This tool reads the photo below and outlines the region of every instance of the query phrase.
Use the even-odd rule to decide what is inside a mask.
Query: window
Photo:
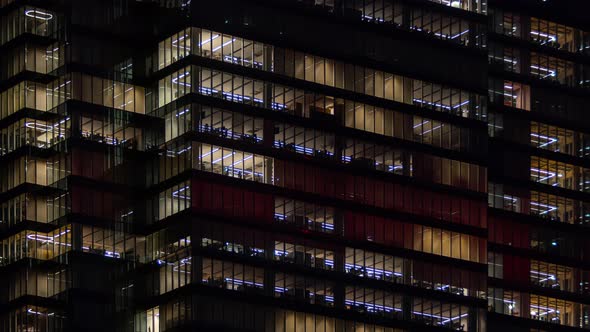
[[[590,170],[581,167],[543,158],[532,156],[531,159],[530,175],[532,181],[558,187],[585,192],[590,191]]]
[[[547,150],[584,158],[590,157],[590,136],[586,134],[563,128],[537,122],[531,122],[530,144],[535,147]]]

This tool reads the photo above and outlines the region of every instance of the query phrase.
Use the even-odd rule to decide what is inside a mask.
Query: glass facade
[[[588,282],[585,267],[588,249],[584,239],[589,216],[587,198],[583,192],[587,191],[586,148],[587,125],[578,102],[589,98],[586,80],[587,32],[558,14],[559,10],[554,7],[554,14],[530,12],[508,5],[489,9],[489,50],[490,76],[489,81],[491,132],[497,148],[496,157],[511,155],[512,162],[497,165],[497,171],[489,170],[494,180],[489,186],[489,247],[494,249],[488,253],[488,319],[493,316],[510,322],[507,316],[525,318],[538,328],[549,330],[554,326],[588,329],[590,325],[588,307],[584,299]]]
[[[413,331],[576,331],[590,328],[590,247],[587,240],[590,211],[589,123],[584,115],[589,96],[589,34],[578,20],[568,20],[559,4],[552,11],[517,0],[521,5],[481,0],[350,0],[86,1],[36,2],[37,7],[12,0],[0,1],[0,331],[94,331],[157,332],[170,331],[398,332]]]

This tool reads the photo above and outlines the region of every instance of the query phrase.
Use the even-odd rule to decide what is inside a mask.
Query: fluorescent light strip
[[[390,312],[402,312],[402,309],[400,308],[391,307],[383,305],[367,302],[352,300],[345,300],[345,304],[352,306],[362,306],[366,307],[367,310],[371,312],[383,312],[381,311]],[[422,313],[413,312],[420,315],[422,315]]]
[[[536,168],[531,168],[529,169],[533,172],[536,172],[540,174],[545,174],[548,176],[536,175],[531,174],[531,176],[536,177],[537,177],[537,181],[545,181],[550,179],[556,176],[561,177],[561,174],[549,171]]]
[[[253,286],[258,288],[262,288],[265,286],[261,283],[258,283],[251,281],[236,279],[228,277],[227,277],[223,279],[225,280],[225,281],[232,284],[233,285],[244,285]]]
[[[556,71],[543,67],[542,67],[535,65],[530,65],[530,68],[542,71],[549,73],[541,77],[544,78],[545,78],[549,76],[554,77],[556,76]],[[532,74],[542,75],[544,75],[539,72],[540,73],[536,73],[531,71]]]
[[[133,214],[134,212],[135,211],[131,211],[127,213],[121,215],[121,218],[128,217],[128,216]]]
[[[215,52],[224,47],[229,45],[235,41],[237,39],[233,38],[230,41],[226,42],[219,46],[215,47],[212,51],[213,52]]]
[[[373,20],[380,22],[384,22],[386,21],[382,18],[377,18],[367,15],[363,15],[363,19],[372,21]]]
[[[213,37],[204,41],[199,44],[200,48],[201,47],[206,44],[218,38],[219,37],[221,36],[219,35],[214,35]]]
[[[491,57],[497,60],[501,60],[505,62],[510,62],[508,63],[516,64],[517,62],[517,60],[515,60],[507,58],[503,57],[505,58],[495,57],[497,56],[493,56]]]
[[[531,304],[530,307],[533,308],[534,308],[540,311],[545,311],[542,313],[538,313],[538,317],[539,316],[550,314],[555,312],[559,313],[559,310],[556,310],[556,309],[544,306],[535,305]]]
[[[423,104],[440,107],[445,109],[450,110],[460,107],[469,103],[469,100],[465,101],[453,106],[446,105],[439,103],[430,102],[425,100],[414,98],[412,100],[418,103]]]
[[[61,134],[66,130],[63,128],[54,128],[60,124],[53,125],[49,125],[41,123],[31,122],[25,122],[25,127],[45,132],[52,132],[56,131]]]
[[[420,99],[414,98],[413,100],[418,103],[423,104],[440,107],[446,109],[451,110],[451,107],[447,105],[443,105],[443,104],[431,102]]]
[[[389,171],[394,171],[399,170],[405,168],[401,165],[396,165],[394,166],[389,166]]]
[[[193,148],[189,146],[189,147],[179,150],[181,151],[176,152],[177,155],[179,155],[189,151]]]
[[[245,96],[233,93],[226,92],[222,92],[222,95],[231,101],[236,101],[240,102],[244,100],[252,100],[251,96]],[[220,91],[211,88],[203,87],[199,87],[199,93],[205,95],[210,95],[219,93]],[[271,109],[279,110],[283,110],[287,109],[286,105],[274,102],[271,102]],[[258,103],[263,104],[264,100],[257,98],[252,99]],[[174,83],[179,84],[177,81],[173,80]],[[183,84],[189,86],[191,84]]]
[[[530,34],[535,35],[546,38],[550,41],[554,42],[557,40],[557,36],[556,35],[552,35],[536,31],[530,31]]]
[[[54,236],[43,235],[41,234],[32,234],[26,235],[27,239],[41,242],[46,243],[50,243],[65,246],[71,247],[72,245],[68,243],[58,242],[57,243],[54,239],[61,237],[61,236],[70,232],[70,230],[66,230]]]
[[[186,109],[182,111],[178,113],[177,112],[175,116],[178,117],[179,117],[185,114],[190,112],[190,109]]]
[[[532,210],[541,211],[543,211],[539,214],[544,214],[555,211],[559,208],[556,206],[549,205],[532,201],[529,203],[534,206],[537,206],[543,208],[549,208],[545,211],[541,209],[531,207]]]
[[[180,48],[186,50],[190,50],[190,47],[182,46],[178,45],[178,42],[182,40],[183,40],[189,36],[185,34],[184,36],[180,37],[179,38],[172,41],[171,43],[173,46],[174,47]]]
[[[231,152],[231,153],[227,155],[222,157],[223,158],[219,158],[213,161],[212,160],[212,164],[215,164],[223,160],[236,154],[236,152]]]
[[[25,11],[25,15],[29,17],[41,20],[46,21],[53,19],[53,14],[41,11],[36,9],[31,9],[33,10],[27,10]]]
[[[420,134],[421,135],[427,134],[435,130],[439,129],[443,127],[443,125],[438,125],[440,126],[437,126],[429,130],[425,131]]]
[[[537,137],[541,139],[543,139],[549,141],[538,146],[539,147],[544,147],[548,145],[550,145],[559,141],[559,138],[557,137],[553,137],[542,135],[535,133],[531,133],[530,135],[534,137]],[[540,143],[541,142],[535,141],[532,142],[536,143]]]
[[[180,270],[180,267],[188,265],[192,265],[190,256],[189,258],[184,258],[180,260],[178,265],[174,264],[176,263],[171,263],[168,265],[173,265],[173,271],[190,274],[191,272],[192,271]]]
[[[28,309],[27,312],[28,313],[36,315],[45,316],[52,316],[56,314],[53,312],[47,313],[47,314],[37,311],[32,310],[34,309]]]
[[[177,77],[172,79],[172,83],[179,85],[186,86],[190,87],[191,85],[190,83],[186,83],[178,82],[178,80],[187,76],[190,75],[190,72],[188,71],[183,74],[182,74]]]
[[[202,155],[201,154],[201,159],[203,159],[203,158],[208,156],[220,150],[220,148],[216,148],[212,150],[211,151],[206,153]]]
[[[378,274],[382,274],[386,276],[391,276],[391,275],[400,277],[404,275],[398,272],[379,269],[372,267],[363,266],[350,263],[346,263],[344,268],[353,269],[364,269],[374,275]]]
[[[425,120],[427,121],[422,121],[422,122],[418,124],[413,126],[414,129],[419,127],[430,122],[431,121]]]
[[[233,167],[243,162],[252,158],[253,158],[253,155],[251,155],[249,156],[237,161],[230,166],[231,167]]]
[[[461,103],[451,107],[456,108],[457,108],[467,104],[469,103],[469,100],[462,102]]]
[[[534,274],[534,277],[540,280],[539,281],[539,282],[543,282],[549,280],[557,281],[555,280],[557,280],[555,275],[539,271],[532,270],[530,271],[532,278]]]
[[[185,191],[191,187],[188,186],[186,186],[177,190],[172,193],[172,197],[177,197],[182,199],[186,199],[189,197],[185,196],[179,194],[184,191]]]
[[[210,132],[214,130],[223,130],[219,127],[210,126],[206,127],[205,125],[199,125],[199,131],[204,132]],[[230,130],[225,130],[226,135],[231,137],[233,139],[241,139],[242,135],[236,133]],[[262,141],[262,139],[257,137],[256,140],[258,142]]]
[[[257,176],[263,177],[263,174],[259,172],[256,172],[248,170],[237,169],[232,167],[228,167],[228,171],[230,171],[234,174],[238,174],[241,173],[245,174],[249,174]]]
[[[319,222],[309,219],[308,220],[315,223],[319,223],[321,224],[321,228],[328,230],[334,230],[334,225],[326,222]],[[279,213],[275,213],[274,216],[277,219],[284,221],[286,220],[286,215],[284,215]]]
[[[504,195],[491,194],[491,196],[498,197],[500,197],[507,200],[511,200],[514,204],[515,203],[519,200],[518,199],[510,196]]]
[[[225,54],[224,59],[226,62],[230,62],[236,64],[247,63],[245,64],[251,63],[256,66],[261,67],[263,66],[263,63],[253,60],[243,59],[243,58],[227,55],[226,56]]]

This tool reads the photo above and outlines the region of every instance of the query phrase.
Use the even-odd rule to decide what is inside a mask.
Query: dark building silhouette
[[[576,331],[590,328],[590,44],[590,22],[584,1],[545,0],[75,0],[0,0],[0,332],[96,331],[149,332],[178,331],[390,332],[410,331]]]

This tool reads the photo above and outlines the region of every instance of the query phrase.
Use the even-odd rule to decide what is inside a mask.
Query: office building
[[[590,118],[583,114],[590,99],[590,26],[581,3],[571,0],[77,0],[0,0],[0,331],[120,331],[125,332],[204,331],[392,332],[413,331],[579,331],[590,328],[590,228]]]

